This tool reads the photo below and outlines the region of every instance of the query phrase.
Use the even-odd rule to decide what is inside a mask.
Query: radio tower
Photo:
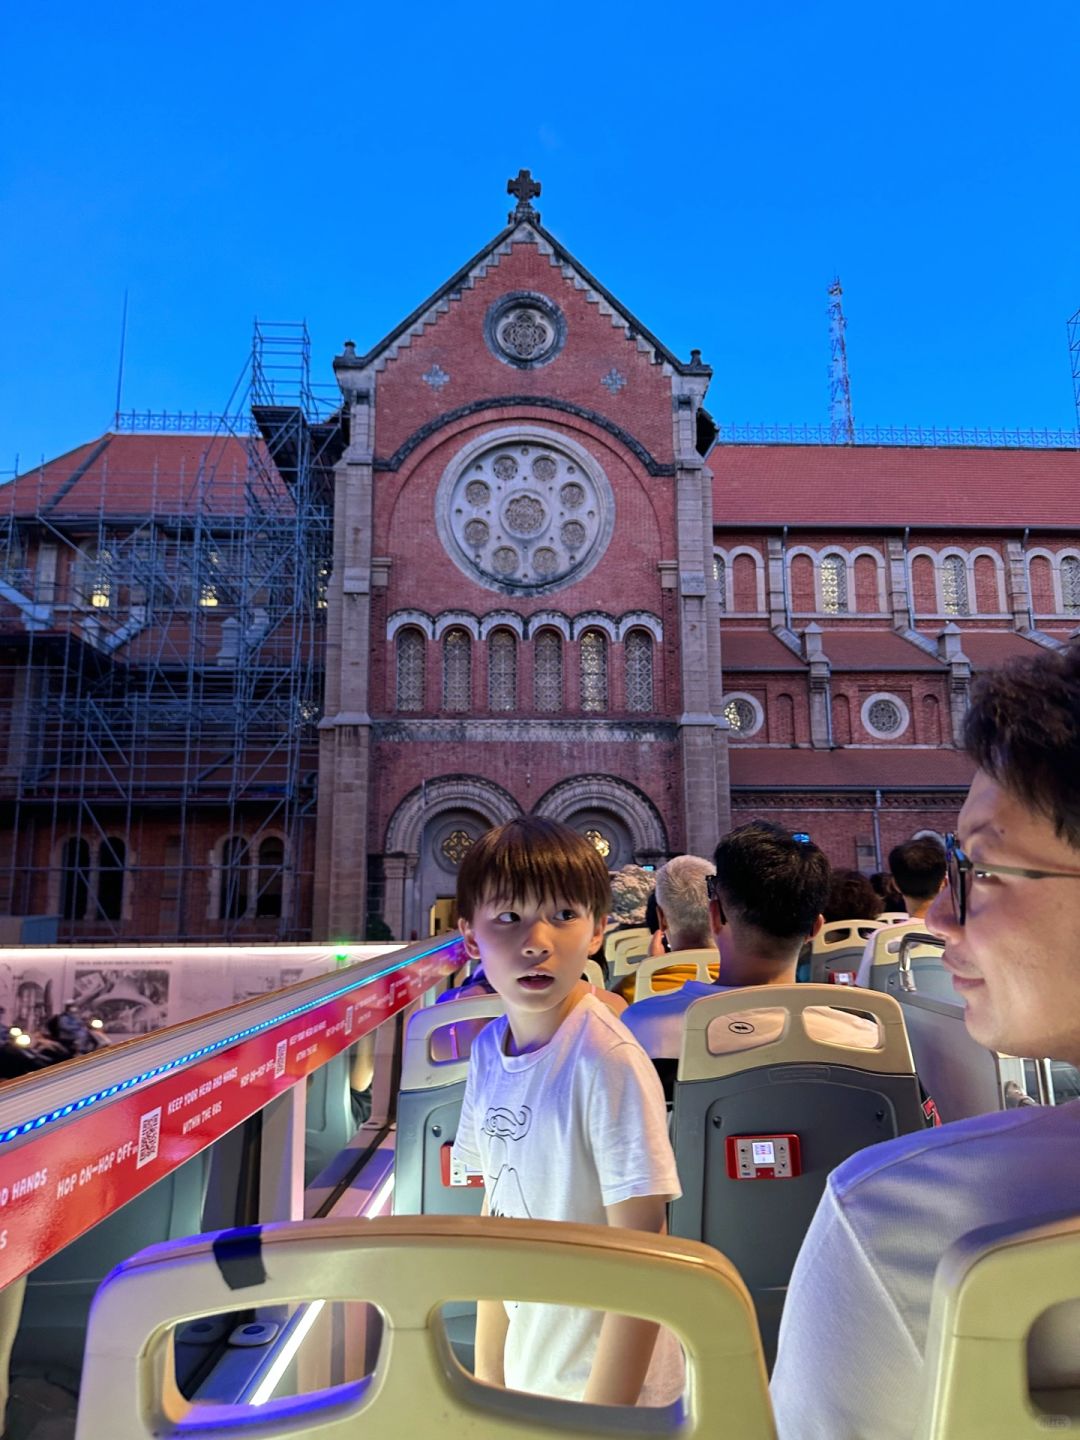
[[[846,324],[842,306],[842,289],[838,276],[829,287],[830,365],[830,437],[833,444],[854,444],[855,435],[845,337]]]
[[[1080,424],[1080,309],[1068,320],[1068,334],[1075,408],[1077,412],[1078,424]]]

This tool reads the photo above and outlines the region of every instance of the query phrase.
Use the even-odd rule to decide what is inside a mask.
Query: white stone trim
[[[614,644],[618,638],[618,626],[613,617],[602,612],[592,611],[583,613],[575,617],[572,622],[572,638],[578,641],[587,630],[594,629],[603,631]]]
[[[956,545],[948,545],[938,551],[923,545],[911,548],[907,556],[907,575],[913,615],[922,618],[952,620],[968,618],[1008,618],[1010,613],[1006,607],[1005,570],[1002,556],[991,547],[981,546],[968,550]],[[968,608],[966,614],[958,616],[945,610],[942,578],[944,562],[951,557],[958,557],[963,561],[967,587]],[[996,575],[998,610],[984,611],[979,609],[975,584],[974,561],[980,557],[989,557],[994,563]],[[914,560],[925,556],[933,564],[935,581],[935,611],[916,610],[913,580]],[[1026,558],[1040,551],[1028,551]]]
[[[1071,614],[1065,610],[1061,570],[1062,562],[1067,558],[1080,561],[1080,549],[1074,546],[1065,546],[1057,550],[1052,550],[1047,547],[1035,547],[1025,552],[1025,563],[1029,594],[1032,594],[1030,565],[1033,558],[1044,558],[1050,563],[1055,609],[1051,612],[1034,609],[1034,601],[1032,601],[1032,614],[1041,617],[1051,615],[1071,620],[1076,619],[1075,614]]]
[[[814,580],[814,611],[796,610],[792,602],[792,614],[801,617],[834,617],[839,615],[851,618],[879,618],[888,614],[886,591],[886,558],[880,550],[870,545],[860,545],[850,548],[836,544],[827,544],[817,548],[801,545],[791,547],[786,554],[788,595],[793,596],[791,565],[796,556],[807,556],[811,561]],[[821,570],[823,560],[829,555],[838,555],[844,560],[848,605],[843,611],[827,611],[823,608]],[[865,555],[875,562],[877,589],[877,609],[868,611],[858,608],[855,584],[855,561]]]
[[[537,612],[529,617],[527,623],[527,631],[529,639],[533,639],[541,629],[550,628],[557,630],[567,642],[572,639],[572,628],[570,618],[563,613],[551,610]]]
[[[522,616],[510,610],[491,611],[480,619],[479,638],[485,641],[493,630],[501,628],[511,629],[521,641],[525,638],[525,622]]]
[[[765,565],[764,558],[759,550],[749,545],[739,545],[729,548],[713,546],[713,554],[725,561],[723,612],[728,615],[753,615],[760,616],[767,613],[765,590]],[[741,555],[747,555],[753,560],[755,567],[755,581],[756,609],[751,611],[734,609],[734,560]]]
[[[566,823],[576,811],[594,809],[608,810],[626,825],[630,833],[635,854],[668,854],[668,844],[666,832],[659,812],[648,797],[628,784],[610,776],[598,775],[583,775],[559,782],[543,795],[534,808],[534,813]]]
[[[440,640],[447,630],[459,626],[467,630],[472,636],[474,640],[480,640],[480,623],[476,617],[469,612],[459,611],[443,611],[434,620],[434,639]]]
[[[386,624],[386,637],[388,641],[393,640],[399,630],[408,627],[419,628],[429,640],[435,639],[434,623],[431,617],[425,612],[418,610],[398,610],[388,616]]]
[[[663,628],[661,619],[649,612],[639,611],[627,612],[619,618],[617,628],[617,638],[620,642],[624,640],[629,631],[635,629],[643,629],[650,633],[657,643],[661,643],[663,638]]]
[[[752,728],[740,730],[729,729],[730,735],[736,738],[746,738],[760,733],[765,723],[764,708],[758,699],[748,692],[725,692],[721,700],[721,715],[723,715],[727,705],[734,700],[743,700],[750,704],[755,714],[755,720]],[[725,726],[729,724],[725,716]]]
[[[507,822],[522,814],[520,807],[510,794],[493,782],[474,776],[448,776],[427,781],[410,792],[396,807],[387,825],[384,854],[419,855],[423,828],[440,814],[450,810],[465,809],[481,814],[492,827]]]
[[[896,743],[910,730],[911,720],[909,707],[899,696],[892,692],[874,692],[863,701],[860,712],[861,722],[865,731],[874,738]],[[896,706],[900,714],[902,723],[897,730],[886,732],[876,729],[869,720],[869,713],[872,706],[879,701],[887,701]]]

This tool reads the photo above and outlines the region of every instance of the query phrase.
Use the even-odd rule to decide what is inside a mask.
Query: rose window
[[[902,728],[903,718],[899,708],[893,701],[886,699],[878,699],[870,706],[866,716],[870,727],[879,734],[893,734]]]
[[[505,593],[534,593],[546,586],[564,584],[581,576],[600,557],[613,523],[613,505],[606,481],[589,473],[581,459],[558,446],[521,437],[474,452],[455,475],[452,466],[443,477],[437,504],[440,535],[458,564],[474,578]]]
[[[744,733],[754,730],[757,717],[753,706],[748,700],[741,698],[734,698],[725,705],[723,713],[733,731],[737,733]]]
[[[610,856],[612,847],[609,839],[600,831],[596,829],[589,829],[584,832],[584,838],[592,845],[605,860]]]
[[[472,837],[465,831],[461,829],[455,829],[443,839],[440,847],[443,855],[452,865],[457,866],[463,858],[473,843]]]
[[[504,294],[488,310],[484,323],[484,331],[486,342],[498,359],[518,368],[531,369],[547,364],[560,353],[566,335],[566,324],[560,308],[548,297],[537,292],[518,291]]]

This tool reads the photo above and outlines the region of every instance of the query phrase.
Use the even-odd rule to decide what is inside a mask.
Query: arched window
[[[263,839],[258,850],[258,874],[255,916],[281,917],[282,913],[285,853],[284,841],[275,835]]]
[[[1037,555],[1032,557],[1029,563],[1029,583],[1032,608],[1035,614],[1040,615],[1052,614],[1056,609],[1051,561],[1047,556]]]
[[[60,909],[62,917],[67,920],[80,920],[86,918],[89,890],[90,853],[86,839],[73,836],[64,841],[61,853],[61,890]]]
[[[462,627],[453,627],[444,634],[442,647],[443,659],[442,692],[443,709],[452,712],[465,712],[471,709],[471,671],[472,643],[470,633]]]
[[[225,839],[221,848],[219,912],[222,919],[237,919],[246,915],[249,903],[249,847],[247,841],[238,835]]]
[[[126,861],[126,846],[124,840],[118,837],[109,837],[101,843],[98,853],[98,874],[97,903],[100,917],[110,920],[120,920],[123,914],[124,880]]]
[[[988,555],[975,556],[973,567],[976,613],[983,615],[991,615],[999,613],[1001,609],[1001,600],[998,581],[998,568],[993,559]]]
[[[425,679],[426,637],[419,629],[411,626],[399,630],[396,639],[396,710],[407,712],[415,712],[423,709],[425,694]]]
[[[915,556],[911,563],[912,613],[919,615],[932,615],[937,613],[938,609],[935,574],[933,561],[930,556],[924,554]]]
[[[1066,556],[1061,560],[1060,573],[1063,612],[1070,616],[1080,616],[1080,560],[1074,556]]]
[[[826,555],[822,560],[820,569],[821,585],[821,608],[824,613],[835,614],[848,612],[847,564],[844,556],[836,553]]]
[[[792,558],[790,568],[791,602],[794,613],[805,614],[813,613],[816,609],[814,582],[814,568],[812,559],[808,555],[800,554]]]
[[[608,704],[608,660],[606,636],[601,631],[589,630],[582,636],[580,644],[581,670],[581,707],[583,711],[597,713],[606,711]]]
[[[563,710],[563,648],[561,635],[553,629],[543,629],[536,637],[534,648],[534,704],[537,711],[543,713],[557,713]]]
[[[626,707],[628,711],[650,712],[654,709],[653,636],[645,630],[633,629],[626,636],[625,645],[626,693]]]
[[[745,554],[738,554],[732,562],[733,611],[747,613],[755,612],[758,607],[757,564],[752,556]]]
[[[719,610],[726,611],[726,562],[724,556],[714,552],[713,563],[713,575],[716,582]]]
[[[941,566],[941,574],[943,613],[950,616],[965,616],[970,613],[966,563],[963,557],[958,555],[945,556]]]
[[[879,613],[881,606],[879,590],[879,565],[872,555],[858,555],[854,562],[855,605],[857,613],[864,615]]]
[[[513,631],[500,627],[490,634],[488,642],[488,694],[490,711],[511,712],[517,709],[517,641]]]
[[[91,543],[80,548],[74,557],[73,570],[74,603],[81,607],[101,610],[110,608],[115,598],[113,580],[114,556],[108,548]]]

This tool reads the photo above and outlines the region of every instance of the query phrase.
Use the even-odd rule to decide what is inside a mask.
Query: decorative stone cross
[[[533,179],[529,170],[521,168],[516,179],[507,180],[507,193],[515,197],[518,202],[514,214],[514,218],[523,218],[534,214],[530,201],[541,194],[541,184]]]

